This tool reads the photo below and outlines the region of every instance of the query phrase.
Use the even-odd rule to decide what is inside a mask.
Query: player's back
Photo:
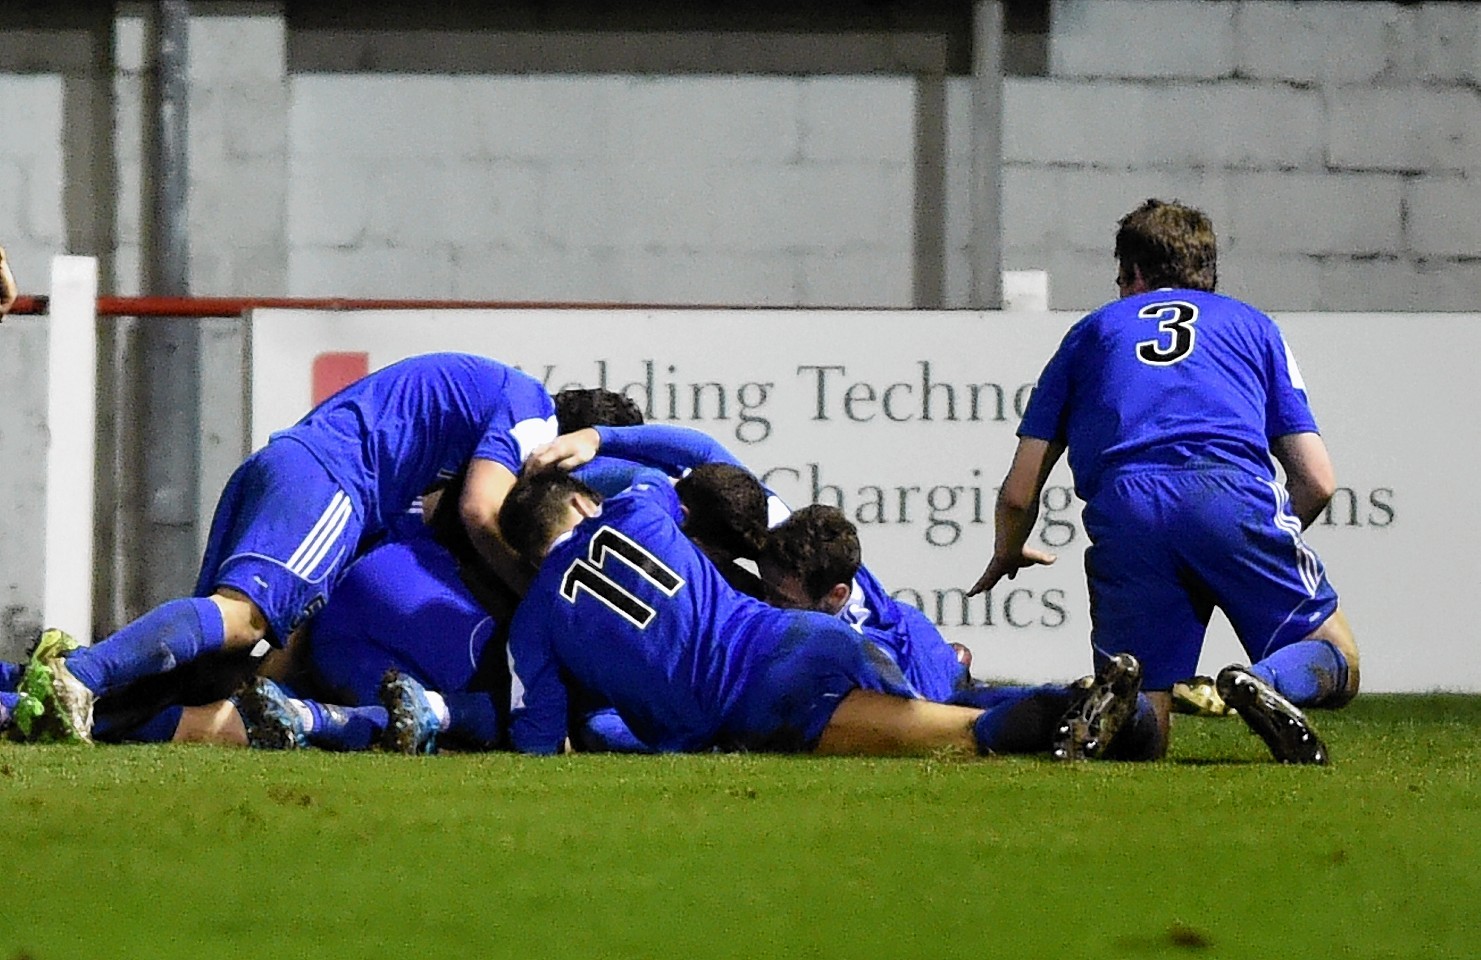
[[[1208,292],[1162,289],[1115,300],[1086,317],[1071,330],[1045,372],[1025,417],[1020,434],[1068,442],[1070,464],[1081,496],[1092,499],[1103,477],[1129,469],[1235,466],[1271,478],[1268,440],[1282,433],[1313,428],[1298,373],[1273,320],[1239,300]]]
[[[754,621],[782,613],[733,589],[678,526],[679,504],[670,484],[659,482],[641,484],[604,502],[599,516],[581,522],[568,538],[554,545],[515,615],[511,633],[516,637],[538,630],[571,680],[615,707],[639,738],[661,751],[681,751],[709,747],[747,677],[753,651],[750,641]]]
[[[555,436],[553,403],[539,381],[498,361],[470,354],[438,353],[408,358],[371,373],[323,401],[294,426],[273,435],[302,442],[337,480],[372,510],[367,522],[380,523],[380,510],[395,511],[407,506],[440,476],[450,476],[474,457],[495,460],[516,473],[529,449]]]

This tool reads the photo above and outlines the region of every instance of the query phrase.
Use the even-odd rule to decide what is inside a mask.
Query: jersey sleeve
[[[605,497],[613,496],[629,487],[640,473],[651,468],[626,459],[600,454],[595,458],[572,471],[572,475]]]
[[[683,527],[684,517],[679,498],[669,477],[656,469],[648,468],[638,471],[624,494],[653,503],[666,512],[677,525]]]
[[[524,461],[535,447],[555,439],[558,432],[553,401],[538,381],[523,375],[510,377],[506,384],[503,401],[489,421],[472,456],[496,462],[517,474]]]
[[[546,631],[538,616],[522,616],[517,613],[511,626],[508,648],[511,683],[510,735],[513,748],[520,753],[551,755],[561,752],[567,736],[567,712],[568,694]]]
[[[1024,416],[1017,431],[1018,437],[1038,439],[1052,442],[1065,440],[1066,416],[1070,398],[1072,362],[1078,340],[1077,332],[1082,328],[1078,325],[1069,331],[1042,371],[1031,394]]]
[[[659,469],[676,478],[697,465],[716,462],[744,466],[723,445],[701,431],[686,427],[664,424],[645,424],[625,427],[599,426],[595,428],[601,438],[600,449],[603,455],[617,457]]]
[[[1272,322],[1267,344],[1267,381],[1266,436],[1271,439],[1296,433],[1318,433],[1317,424],[1310,408],[1303,380],[1293,354],[1285,342],[1279,330]]]

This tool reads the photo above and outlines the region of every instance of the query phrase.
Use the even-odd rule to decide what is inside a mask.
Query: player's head
[[[1119,220],[1114,252],[1118,263],[1117,283],[1122,295],[1165,287],[1213,291],[1217,284],[1216,240],[1211,221],[1203,212],[1175,201],[1148,200]]]
[[[533,567],[539,567],[552,542],[561,534],[571,529],[584,518],[594,514],[602,499],[599,493],[563,470],[523,471],[501,505],[498,519],[500,534],[507,545]]]
[[[837,507],[815,504],[796,511],[770,531],[758,561],[758,570],[771,591],[771,601],[778,606],[835,613],[840,611],[850,595],[852,581],[861,564],[861,549],[855,525]]]
[[[644,423],[643,414],[635,402],[624,394],[600,388],[562,390],[553,396],[559,429],[563,434],[598,425],[615,426],[640,425]]]
[[[675,490],[686,513],[684,532],[717,563],[742,558],[757,559],[767,535],[767,499],[765,491],[756,477],[742,467],[726,463],[707,463],[694,468],[675,483]]]

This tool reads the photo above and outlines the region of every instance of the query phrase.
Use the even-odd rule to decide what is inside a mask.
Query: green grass
[[[0,915],[0,960],[123,957],[171,958],[714,957],[1089,957],[1469,957],[1481,953],[1481,697],[1365,696],[1345,711],[1315,717],[1335,756],[1329,769],[1277,767],[1239,721],[1179,718],[1172,759],[1156,765],[1090,764],[1062,767],[1037,759],[867,761],[735,756],[653,758],[276,754],[196,747],[64,748],[0,744],[0,805],[7,813],[0,854],[8,884]]]

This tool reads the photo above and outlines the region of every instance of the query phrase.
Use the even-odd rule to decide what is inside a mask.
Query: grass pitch
[[[858,760],[709,755],[657,758],[276,754],[197,747],[46,747],[0,744],[0,802],[7,814],[0,855],[8,881],[0,915],[0,960],[121,957],[190,958],[737,957],[1327,958],[1476,956],[1481,953],[1481,697],[1364,696],[1345,711],[1314,716],[1335,757],[1331,768],[1278,767],[1237,719],[1178,718],[1173,756],[1165,763],[1056,765],[1044,759]]]

